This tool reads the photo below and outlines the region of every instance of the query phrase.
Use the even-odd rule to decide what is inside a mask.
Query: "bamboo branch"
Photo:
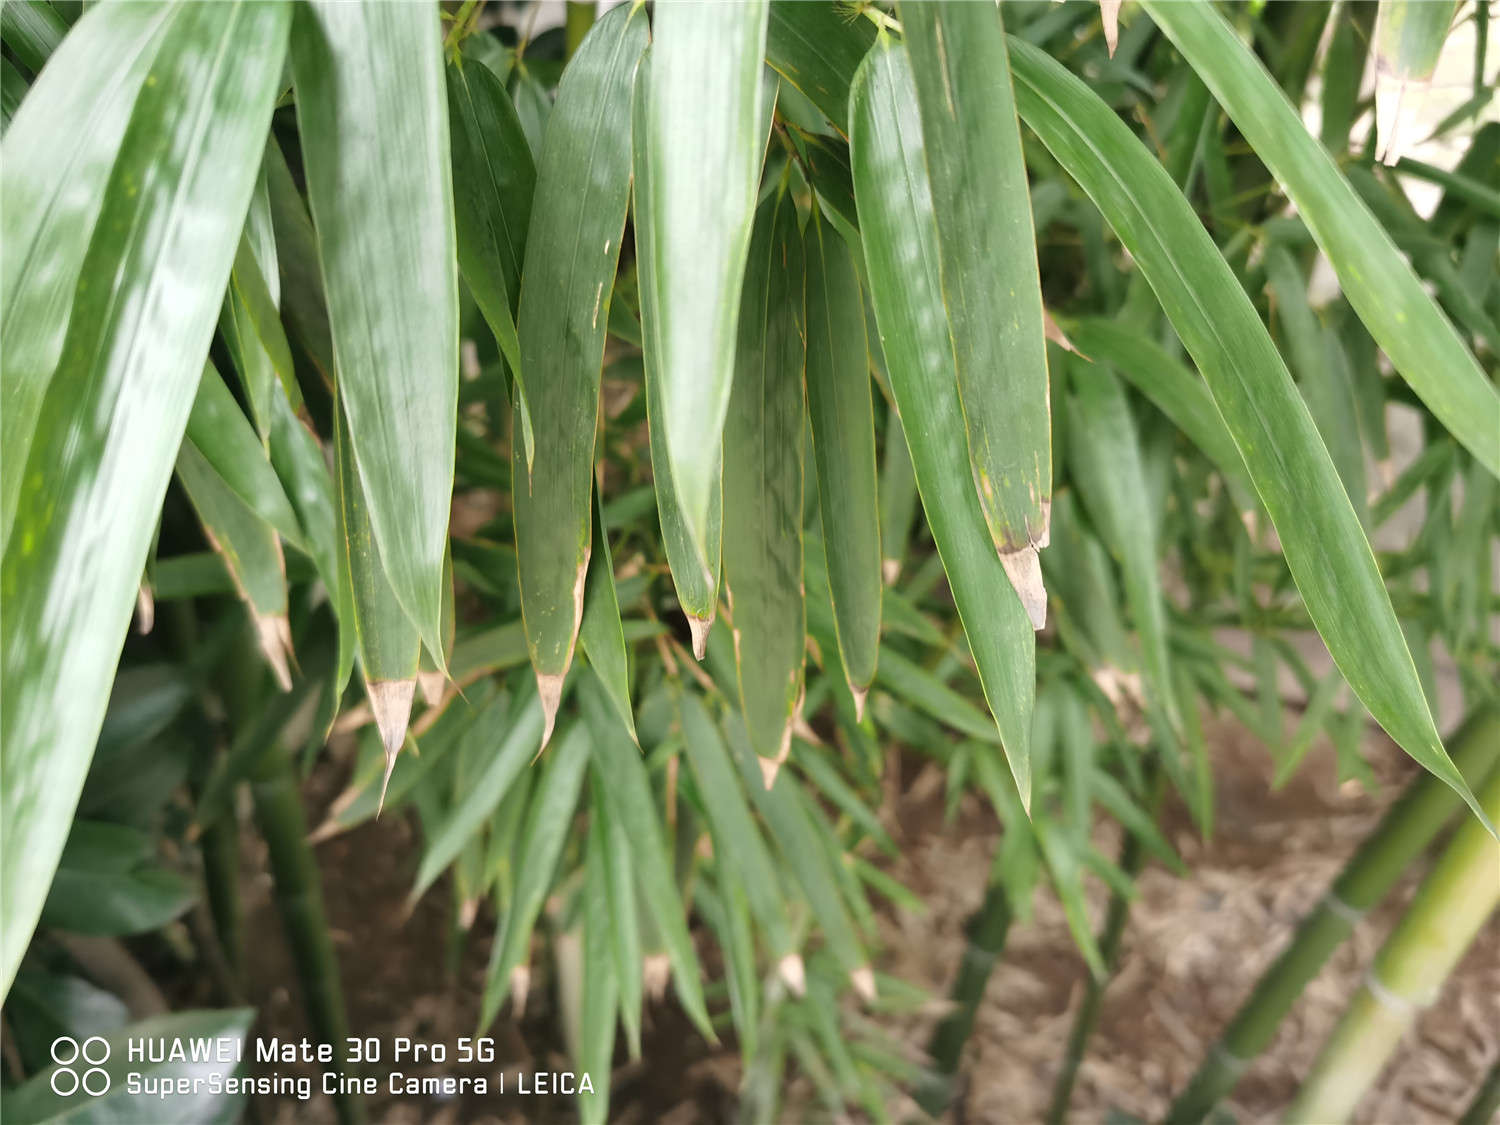
[[[1167,1125],[1196,1125],[1234,1087],[1245,1067],[1267,1046],[1284,1016],[1331,954],[1348,937],[1359,918],[1385,896],[1409,864],[1427,848],[1461,803],[1449,785],[1424,772],[1408,787],[1346,867],[1326,896],[1303,922],[1288,946],[1266,973],[1165,1118]],[[1490,773],[1500,755],[1500,710],[1490,708],[1471,716],[1450,742],[1454,759],[1463,776],[1475,786]]]
[[[1377,1077],[1418,1013],[1437,999],[1444,982],[1500,902],[1500,848],[1477,819],[1466,818],[1377,956],[1371,971],[1327,1043],[1287,1115],[1293,1121],[1344,1122]],[[1490,817],[1500,814],[1500,771],[1496,771],[1478,793],[1480,803]]]

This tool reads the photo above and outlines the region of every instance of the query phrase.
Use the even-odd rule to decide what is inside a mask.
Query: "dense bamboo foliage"
[[[6,2],[2,11],[0,582],[0,983],[7,1019],[6,1120],[49,1121],[61,1108],[40,1027],[89,1034],[248,1034],[237,842],[255,821],[312,1031],[328,1043],[351,1036],[314,847],[377,816],[413,818],[418,854],[372,857],[411,876],[410,899],[449,894],[453,949],[494,929],[476,1031],[484,1035],[543,978],[575,1067],[594,1076],[580,1116],[607,1119],[613,1063],[640,1056],[645,1013],[670,984],[689,1025],[740,1052],[744,1120],[781,1120],[791,1072],[807,1076],[826,1113],[892,1120],[908,1094],[934,1115],[948,1105],[988,973],[1039,891],[1056,894],[1093,983],[1061,1068],[1052,1118],[1062,1120],[1145,865],[1184,871],[1162,819],[1179,807],[1206,838],[1214,832],[1213,761],[1202,718],[1223,712],[1264,741],[1283,781],[1325,737],[1346,780],[1370,782],[1364,735],[1381,727],[1423,771],[1331,889],[1172,1109],[1172,1121],[1210,1114],[1322,963],[1450,822],[1456,832],[1320,1059],[1292,1117],[1346,1116],[1494,905],[1497,717],[1500,139],[1487,72],[1488,6],[1442,0],[1240,5],[949,0],[570,3],[565,26],[530,39],[480,1]],[[921,906],[882,864],[897,851],[888,801],[918,761],[943,771],[949,808],[978,793],[1002,828],[949,1013],[920,1063],[880,1022],[929,1002],[880,959],[878,912]],[[222,1008],[129,1023],[107,1003],[64,1004],[81,987],[57,936],[150,934],[165,928],[213,973]],[[1476,43],[1472,98],[1428,129],[1462,156],[1449,168],[1411,159],[1414,112],[1457,21]],[[342,787],[310,832],[299,784],[315,769]],[[1437,667],[1468,720],[1441,734]],[[1393,469],[1396,421],[1421,447]],[[1111,893],[1101,929],[1087,906],[1095,880]],[[1100,852],[1097,822],[1118,824],[1125,848]],[[181,1120],[235,1116],[229,1096]]]

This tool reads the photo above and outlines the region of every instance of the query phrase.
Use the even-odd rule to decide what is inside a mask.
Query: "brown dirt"
[[[1118,964],[1074,1092],[1069,1121],[1104,1122],[1111,1108],[1156,1120],[1252,985],[1411,773],[1409,763],[1383,737],[1372,740],[1370,756],[1383,786],[1373,795],[1337,781],[1331,752],[1316,749],[1294,781],[1273,794],[1270,757],[1254,738],[1222,724],[1213,731],[1219,822],[1213,842],[1200,842],[1180,814],[1169,814],[1170,834],[1193,872],[1185,881],[1155,866],[1143,872]],[[447,891],[440,883],[405,918],[404,903],[420,849],[409,821],[393,816],[322,844],[318,849],[353,1032],[389,1043],[397,1034],[447,1043],[473,1033],[492,930],[483,918],[449,967]],[[1032,920],[1013,926],[964,1058],[964,1088],[950,1120],[995,1125],[1041,1121],[1086,977],[1055,899],[1039,893]],[[978,904],[999,827],[978,799],[967,797],[953,826],[941,824],[942,787],[919,775],[894,810],[891,823],[906,851],[891,870],[930,905],[920,917],[889,910],[882,918],[882,968],[945,996],[964,945],[963,924]],[[1484,930],[1435,1005],[1425,1013],[1355,1117],[1361,1125],[1406,1125],[1453,1120],[1500,1051],[1500,918]],[[670,1003],[650,1006],[642,1062],[617,1061],[611,1119],[629,1125],[731,1122],[740,1064],[730,1048],[708,1049]],[[1416,883],[1413,875],[1361,926],[1299,1000],[1269,1051],[1248,1070],[1229,1106],[1241,1123],[1269,1121],[1284,1107]],[[295,981],[263,874],[252,887],[250,989],[264,1035],[306,1033]],[[490,1095],[442,1102],[382,1096],[370,1102],[371,1119],[380,1123],[545,1123],[576,1120],[569,1099]],[[548,984],[539,974],[524,1019],[495,1027],[499,1063],[467,1071],[569,1070]],[[330,1104],[263,1099],[258,1115],[264,1124],[333,1120]],[[911,1045],[924,1046],[941,1006],[901,1028]],[[309,803],[324,804],[341,778],[336,768],[320,768]],[[451,1065],[407,1068],[409,1073],[466,1073]],[[1094,887],[1094,918],[1102,916],[1105,893]],[[796,1084],[788,1104],[807,1106]],[[788,1122],[815,1116],[789,1108]]]

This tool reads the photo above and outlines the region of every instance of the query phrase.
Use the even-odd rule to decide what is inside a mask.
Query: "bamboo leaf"
[[[1242,459],[1206,386],[1196,374],[1148,337],[1121,322],[1101,317],[1067,322],[1069,337],[1082,354],[1111,364],[1157,407],[1211,460],[1237,491],[1236,500],[1242,507],[1254,504],[1254,489]]]
[[[503,695],[498,696],[480,713],[459,752],[484,753],[481,771],[465,783],[461,798],[440,824],[432,828],[408,902],[413,904],[450,865],[503,800],[518,776],[531,764],[539,750],[542,727],[541,703],[532,692],[526,692],[513,704]]]
[[[1419,135],[1421,108],[1438,63],[1444,43],[1459,6],[1456,0],[1379,0],[1374,35],[1375,100],[1378,143],[1376,158],[1387,164],[1395,164],[1410,141]]]
[[[653,187],[652,165],[648,145],[636,144],[634,151],[633,213],[643,341],[643,362],[653,483],[663,541],[677,597],[691,628],[695,657],[703,660],[709,630],[716,615],[721,563],[722,509],[722,464],[717,462],[712,471],[703,553],[694,545],[674,482],[672,457],[668,456],[662,389],[657,247],[651,236],[654,210],[650,201]],[[649,52],[637,76],[634,112],[635,137],[646,136],[650,61]]]
[[[285,46],[288,13],[282,8],[229,4],[173,11],[153,67],[156,83],[143,88],[121,142],[79,276],[108,279],[78,293],[52,381],[40,403],[24,479],[46,477],[45,491],[30,491],[18,509],[0,570],[3,595],[4,763],[3,933],[0,979],[7,988],[41,906],[107,701],[109,681],[130,616],[155,520],[212,335],[214,318],[251,192]],[[6,166],[22,160],[51,163],[45,152],[13,147],[20,125],[6,135]],[[7,209],[7,218],[30,227],[34,212]],[[23,306],[38,279],[24,280]]]
[[[591,543],[591,493],[604,339],[629,194],[631,98],[634,76],[648,37],[644,8],[630,6],[614,10],[596,24],[566,70],[549,122],[538,168],[536,200],[529,229],[519,320],[522,368],[527,374],[536,444],[529,474],[520,444],[513,442],[513,490],[519,584],[528,645],[550,734],[563,679],[570,666],[583,612]]]
[[[1155,22],[1183,52],[1258,155],[1285,189],[1337,274],[1344,293],[1392,364],[1434,414],[1494,475],[1500,476],[1500,396],[1382,229],[1260,65],[1237,38],[1227,22],[1206,3],[1164,3],[1159,0],[1143,0]],[[1414,5],[1442,9],[1444,3]]]
[[[318,252],[317,239],[306,204],[297,188],[283,154],[273,138],[267,145],[263,167],[275,240],[278,281],[277,290],[286,321],[302,348],[330,389],[334,380],[333,344]]]
[[[840,892],[838,881],[805,807],[795,799],[794,782],[784,780],[768,788],[763,785],[757,760],[740,717],[732,713],[724,723],[728,744],[747,790],[764,818],[786,865],[801,885],[831,953],[868,999],[873,999],[874,984],[868,960]]]
[[[807,399],[817,470],[821,517],[838,646],[851,689],[860,705],[875,673],[881,620],[881,551],[873,413],[861,284],[849,249],[835,232],[825,227],[817,208],[813,208],[807,231]]]
[[[912,99],[910,66],[902,49],[884,38],[872,49],[855,78],[851,94],[852,162],[869,283],[892,391],[906,437],[923,506],[1023,803],[1030,804],[1029,740],[1034,695],[1035,642],[1031,624],[988,537],[969,467],[951,346],[942,302],[931,196],[927,186],[920,125]]]
[[[752,817],[733,763],[718,731],[698,697],[684,692],[679,699],[685,752],[705,808],[707,823],[719,862],[734,873],[733,881],[743,887],[750,910],[764,933],[771,955],[779,960],[797,957],[792,927],[775,863]]]
[[[585,850],[584,882],[582,887],[583,943],[583,988],[580,1071],[592,1077],[592,1090],[580,1090],[578,1095],[581,1120],[607,1122],[617,1015],[620,993],[615,967],[612,933],[613,924],[609,890],[607,827],[597,819],[591,823]]]
[[[193,444],[185,441],[179,452],[176,470],[213,548],[223,557],[241,599],[248,605],[259,645],[283,691],[291,689],[289,662],[293,657],[288,611],[284,556],[276,530],[245,504]]]
[[[390,587],[431,652],[441,654],[442,573],[452,484],[457,406],[457,287],[450,159],[440,30],[436,5],[425,3],[365,5],[319,2],[298,6],[291,51],[304,164],[352,457],[366,501],[373,538]]]
[[[212,363],[205,366],[184,434],[187,441],[240,501],[289,542],[299,547],[305,546],[306,538],[290,501],[253,428]]]
[[[619,991],[620,1016],[625,1028],[628,1053],[632,1059],[640,1058],[643,993],[642,954],[635,881],[635,868],[630,840],[619,820],[611,814],[597,774],[594,775],[592,814],[595,823],[603,825],[606,853],[606,887],[615,976]]]
[[[1248,298],[1171,179],[1110,109],[1080,81],[1035,49],[1012,39],[1011,58],[1022,117],[1097,204],[1149,282],[1203,376],[1279,534],[1285,556],[1312,619],[1344,677],[1377,720],[1407,752],[1472,802],[1472,795],[1445,753],[1372,553],[1304,404]],[[1172,5],[1174,14],[1195,5]]]
[[[720,444],[734,374],[741,280],[745,271],[768,116],[761,84],[769,0],[747,0],[732,5],[666,4],[655,10],[644,133],[635,139],[651,168],[650,194],[638,196],[645,219],[643,237],[652,240],[655,328],[650,337],[658,347],[662,433],[683,520],[701,565],[711,566],[710,516],[720,460]]]
[[[18,60],[34,74],[39,73],[67,33],[68,28],[63,19],[47,0],[16,0],[0,7],[0,32],[6,46],[10,47]]]
[[[582,723],[568,727],[546,758],[520,839],[522,854],[517,866],[517,885],[502,926],[497,930],[487,971],[478,1031],[479,1035],[491,1027],[511,987],[512,970],[526,962],[532,932],[553,881],[558,863],[568,838],[590,754],[590,736]]]
[[[534,159],[514,106],[498,77],[478,60],[460,59],[448,69],[447,82],[452,151],[458,266],[518,385],[517,400],[529,468],[534,437],[521,363],[519,338],[516,323],[526,240],[536,180]]]
[[[685,914],[662,834],[662,819],[657,811],[641,754],[614,713],[603,688],[593,675],[585,677],[579,691],[586,721],[592,736],[592,761],[614,819],[618,820],[631,843],[640,889],[650,916],[662,940],[673,971],[677,994],[687,1015],[707,1038],[715,1039],[702,995],[701,970],[685,920]]]
[[[0,164],[0,231],[6,250],[0,257],[0,334],[5,341],[0,392],[0,540],[8,544],[27,458],[46,390],[62,352],[71,303],[89,243],[106,196],[105,189],[148,70],[156,60],[173,12],[168,4],[105,6],[81,19],[53,64],[40,74],[5,135]],[[22,16],[17,4],[2,7],[8,21]],[[79,74],[100,75],[100,82],[78,82]]]
[[[1158,547],[1139,441],[1128,403],[1114,373],[1101,364],[1087,369],[1081,362],[1074,368],[1068,414],[1070,464],[1083,500],[1097,529],[1120,563],[1125,577],[1125,594],[1144,653],[1143,663],[1154,699],[1172,732],[1180,731],[1181,719],[1171,678],[1164,596],[1158,565]]]
[[[766,44],[767,62],[782,78],[806,95],[842,133],[849,133],[851,80],[875,38],[875,28],[868,20],[842,15],[834,3],[809,3],[802,0],[772,0]]]
[[[382,798],[404,740],[414,694],[422,639],[396,597],[380,561],[365,493],[356,468],[347,423],[337,396],[335,400],[335,447],[336,487],[339,498],[339,601],[350,613],[366,690],[384,746],[386,766]],[[344,668],[341,642],[340,671]]]
[[[1035,628],[1045,621],[1045,597],[1037,552],[1048,543],[1051,495],[1051,428],[1042,302],[1025,163],[1022,157],[1000,7],[957,0],[928,0],[899,7],[923,134],[942,287],[973,477],[992,540]]]
[[[616,588],[612,558],[602,517],[602,505],[596,502],[593,529],[595,548],[590,557],[585,589],[580,638],[584,651],[633,740],[637,739],[630,693],[629,663]]]
[[[790,751],[791,727],[802,700],[806,626],[802,576],[802,535],[805,331],[803,252],[794,203],[788,193],[778,191],[758,208],[745,275],[732,394],[724,431],[724,507],[733,517],[724,523],[725,592],[733,619],[738,686],[750,738],[769,783]]]

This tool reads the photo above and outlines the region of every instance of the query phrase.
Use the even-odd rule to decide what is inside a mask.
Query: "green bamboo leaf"
[[[653,483],[663,541],[677,597],[690,626],[695,657],[702,661],[709,632],[716,615],[721,563],[722,467],[717,463],[712,470],[705,538],[706,561],[695,546],[674,484],[672,459],[668,456],[662,388],[657,248],[651,234],[654,210],[651,204],[653,181],[648,145],[636,144],[633,158],[634,186],[633,218],[643,340],[643,362]],[[647,105],[651,64],[649,52],[637,76],[634,110],[634,136],[644,138],[648,126]]]
[[[695,886],[695,903],[700,914],[717,937],[726,962],[725,981],[729,995],[732,1021],[739,1041],[741,1056],[747,1063],[756,1056],[760,1030],[759,1019],[761,981],[756,963],[749,908],[744,887],[734,880],[722,880],[717,890],[701,879]]]
[[[632,5],[613,10],[596,24],[566,70],[549,122],[538,168],[536,199],[526,243],[525,283],[521,291],[519,323],[522,369],[527,373],[535,438],[534,457],[529,473],[520,444],[513,442],[513,499],[519,581],[527,640],[550,735],[563,679],[569,669],[583,613],[591,544],[591,489],[606,325],[629,196],[631,101],[634,77],[648,37],[644,8]]]
[[[1035,628],[1043,627],[1046,608],[1037,551],[1048,543],[1051,496],[1051,427],[1042,303],[1025,163],[1022,157],[1000,7],[957,0],[926,0],[900,6],[931,191],[940,273],[973,478],[993,542]]]
[[[0,130],[7,131],[27,92],[28,84],[15,65],[7,58],[0,58]]]
[[[902,566],[912,529],[918,496],[912,460],[898,414],[892,410],[887,416],[879,488],[879,522],[882,540],[882,577],[887,586],[893,585],[901,575]],[[875,351],[879,348],[878,339],[874,344]]]
[[[461,797],[439,825],[432,826],[408,904],[413,904],[449,866],[466,844],[476,835],[501,802],[518,776],[529,766],[539,751],[543,717],[540,702],[531,691],[518,696],[514,705],[502,694],[481,712],[459,753],[485,754],[479,774],[466,780]]]
[[[723,528],[726,597],[733,620],[738,686],[750,737],[769,785],[790,751],[791,728],[803,698],[806,625],[802,567],[805,322],[803,249],[794,202],[788,192],[776,191],[757,211],[745,275],[730,409],[724,426],[724,509],[732,515]]]
[[[1087,86],[1037,50],[1012,39],[1011,59],[1022,117],[1097,204],[1149,282],[1204,377],[1281,539],[1283,552],[1312,619],[1344,677],[1382,726],[1422,765],[1452,785],[1472,804],[1472,795],[1443,749],[1375,560],[1309,414],[1247,296],[1170,178],[1118,117]],[[1195,4],[1170,5],[1173,20]]]
[[[652,797],[649,780],[638,749],[617,717],[597,677],[585,676],[579,688],[585,719],[591,733],[593,767],[600,779],[613,818],[619,821],[630,842],[637,866],[637,877],[647,910],[662,940],[673,971],[677,994],[687,1015],[707,1038],[715,1039],[703,999],[700,967],[685,920],[685,914],[662,833],[662,820]]]
[[[637,740],[630,690],[629,662],[615,583],[614,570],[600,503],[596,503],[593,527],[595,548],[590,557],[585,588],[583,614],[580,629],[580,640],[585,654],[600,680],[633,740]]]
[[[627,1048],[631,1059],[639,1059],[641,1052],[641,1026],[643,999],[643,965],[632,846],[621,822],[611,813],[597,774],[594,774],[592,815],[595,824],[602,824],[605,834],[606,860],[606,890],[608,901],[610,933],[614,957],[614,973],[619,991],[620,1016],[625,1028]]]
[[[775,863],[752,817],[733,764],[718,731],[697,695],[682,693],[679,701],[685,752],[705,808],[706,818],[715,853],[725,870],[734,872],[731,881],[743,887],[750,908],[783,977],[796,990],[804,974]]]
[[[460,58],[448,68],[448,92],[459,269],[516,380],[518,405],[529,468],[533,449],[533,432],[521,363],[519,338],[516,324],[522,269],[536,178],[533,156],[513,104],[498,77],[479,61]]]
[[[278,476],[253,428],[212,363],[205,366],[185,431],[186,440],[241,502],[290,543],[301,548],[307,543],[299,520]]]
[[[1345,295],[1397,370],[1432,412],[1494,475],[1500,476],[1500,397],[1395,247],[1261,66],[1222,17],[1206,3],[1164,3],[1159,0],[1143,0],[1149,13],[1187,58],[1289,196],[1337,274]],[[1412,7],[1440,9],[1447,5],[1435,2]]]
[[[1284,244],[1273,241],[1265,247],[1262,260],[1284,342],[1282,349],[1296,375],[1300,391],[1326,445],[1353,508],[1363,525],[1368,523],[1367,491],[1364,470],[1364,451],[1359,437],[1358,410],[1347,360],[1313,310],[1300,266]]]
[[[487,970],[478,1035],[490,1028],[511,988],[512,970],[526,962],[531,935],[555,875],[570,829],[590,756],[590,736],[582,723],[567,727],[545,760],[520,839],[523,854],[517,865],[517,885],[502,926],[497,930]]]
[[[1165,603],[1158,563],[1159,550],[1136,426],[1123,390],[1113,372],[1104,365],[1087,366],[1080,361],[1074,368],[1068,413],[1070,464],[1082,498],[1096,528],[1121,565],[1125,581],[1125,596],[1144,651],[1143,664],[1153,699],[1173,732],[1180,730],[1181,720],[1170,669]]]
[[[1093,359],[1109,363],[1167,416],[1216,466],[1236,492],[1236,501],[1243,509],[1255,504],[1255,492],[1243,461],[1206,386],[1194,373],[1149,337],[1115,319],[1087,318],[1066,323],[1066,332],[1079,351]]]
[[[369,507],[355,463],[348,423],[336,395],[334,457],[339,508],[339,603],[349,610],[367,694],[384,746],[386,765],[382,797],[405,739],[422,645],[419,634],[394,594],[376,546]]]
[[[1376,159],[1394,165],[1412,139],[1418,139],[1425,124],[1421,118],[1421,106],[1434,75],[1444,43],[1458,9],[1458,0],[1379,0],[1374,33],[1375,101],[1378,142]]]
[[[226,4],[174,8],[153,64],[154,83],[143,87],[123,136],[79,275],[105,281],[84,287],[74,300],[55,373],[41,398],[23,480],[45,480],[45,488],[28,488],[16,514],[0,568],[0,594],[6,607],[0,631],[0,666],[7,689],[0,734],[3,751],[3,888],[0,892],[0,988],[8,988],[40,909],[107,703],[108,686],[130,617],[153,529],[212,336],[214,320],[252,189],[285,51],[289,11],[281,6]],[[38,149],[16,145],[19,123],[5,137],[5,164],[49,165],[57,132],[37,136]],[[6,221],[32,231],[40,226],[35,195],[17,210],[6,204]],[[38,278],[22,278],[16,308],[33,301]],[[45,118],[57,103],[29,98]]]
[[[810,3],[803,0],[772,0],[766,45],[767,62],[782,78],[806,95],[842,133],[849,133],[850,87],[854,75],[875,38],[875,27],[870,21],[842,13],[834,3]]]
[[[107,936],[123,936],[156,930],[183,914],[196,900],[197,892],[192,881],[156,861],[154,842],[149,834],[129,826],[80,819],[73,823],[43,909],[42,925],[74,933]]]
[[[0,400],[0,533],[8,544],[29,449],[46,389],[62,352],[74,292],[115,161],[148,69],[155,63],[172,13],[168,4],[105,6],[80,20],[57,59],[37,80],[5,135],[0,166],[0,235],[6,250],[0,257],[0,336],[5,340]],[[7,21],[21,16],[17,5],[4,4]],[[100,76],[100,82],[79,82],[79,74]]]
[[[585,850],[584,882],[581,890],[583,923],[583,984],[582,1019],[579,1070],[590,1077],[591,1090],[578,1091],[579,1117],[586,1122],[607,1122],[617,1013],[621,994],[615,968],[613,941],[613,921],[609,889],[607,826],[596,819],[591,823]]]
[[[67,24],[47,0],[14,0],[0,7],[0,36],[18,60],[34,74],[39,73],[48,59],[55,51],[68,31]]]
[[[912,662],[893,647],[887,646],[883,652],[877,680],[882,686],[905,699],[914,706],[956,730],[974,738],[991,743],[1000,742],[993,724],[980,709],[927,670]]]
[[[876,668],[881,618],[881,546],[872,401],[861,284],[849,249],[834,231],[826,228],[817,208],[813,208],[807,234],[807,399],[817,470],[821,516],[840,656],[860,713]]]
[[[745,272],[769,113],[761,85],[769,0],[748,0],[731,5],[667,4],[655,9],[651,68],[647,77],[646,128],[635,140],[651,170],[650,193],[637,195],[646,221],[639,236],[652,241],[655,329],[647,338],[657,344],[661,428],[682,517],[701,565],[711,566],[710,512],[719,477],[720,445],[734,372],[742,276]]]
[[[276,287],[287,323],[306,355],[331,390],[334,379],[333,343],[318,253],[317,237],[306,204],[298,190],[284,156],[274,138],[268,142],[263,166],[271,214],[279,283]]]
[[[291,689],[289,661],[294,658],[288,614],[285,564],[280,541],[274,528],[248,507],[191,442],[183,442],[175,469],[201,522],[211,546],[223,557],[241,599],[247,603],[259,645],[283,691]]]
[[[941,292],[934,223],[916,107],[908,95],[913,81],[904,51],[885,38],[873,48],[855,78],[851,94],[852,161],[869,282],[892,392],[906,437],[923,506],[1023,803],[1029,805],[1031,787],[1028,742],[1034,696],[1035,643],[1031,623],[989,539],[972,479]]]
[[[375,543],[391,589],[433,655],[441,654],[442,573],[452,486],[458,383],[457,274],[448,130],[439,19],[435,3],[359,5],[320,2],[298,6],[291,53],[304,164],[352,458],[364,494]]]
[[[301,394],[296,379],[290,347],[280,320],[273,284],[279,289],[274,243],[258,248],[251,242],[249,224],[238,249],[221,323],[231,354],[235,356],[257,426],[263,437],[269,434],[277,383],[295,407],[301,405]],[[252,218],[263,209],[269,226],[269,202],[262,195],[259,184],[252,205]],[[267,271],[263,272],[260,261],[265,261]],[[257,252],[268,256],[258,259]]]
[[[742,719],[732,712],[725,720],[725,734],[743,782],[767,824],[786,865],[801,885],[831,953],[864,999],[874,1000],[874,976],[840,890],[838,880],[806,807],[795,799],[796,782],[785,780],[766,789]]]

